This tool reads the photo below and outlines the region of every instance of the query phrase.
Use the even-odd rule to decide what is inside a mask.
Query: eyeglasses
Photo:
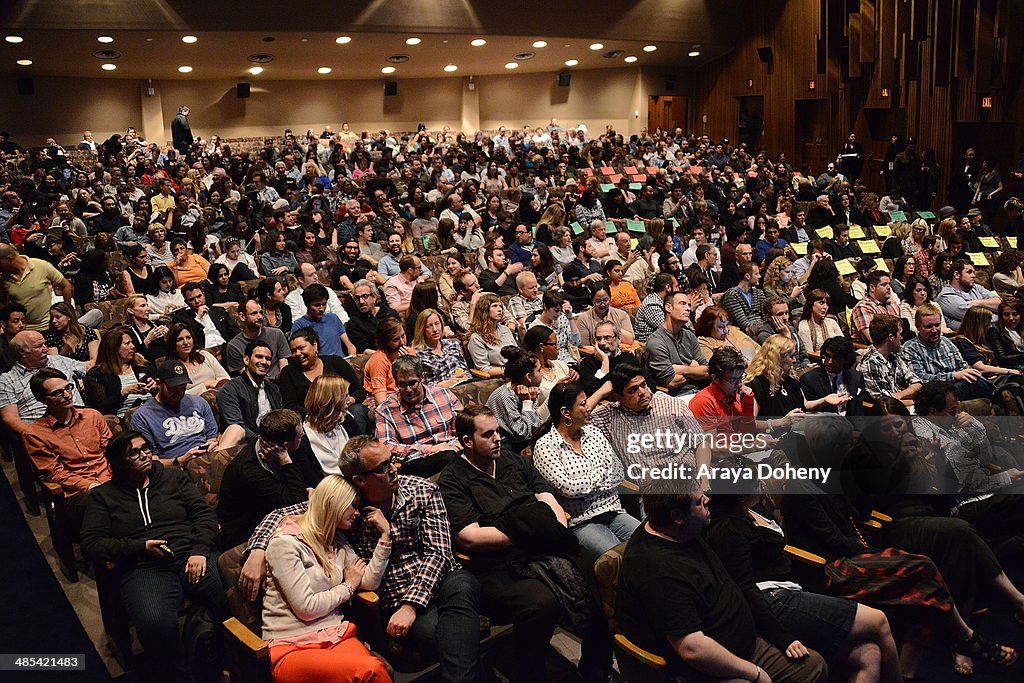
[[[145,442],[142,446],[128,450],[126,456],[126,460],[134,461],[152,458],[154,452],[152,446]]]
[[[558,346],[558,345],[557,341],[545,341],[540,343],[543,346]],[[599,340],[603,337],[598,337]]]
[[[375,468],[365,470],[360,474],[371,475],[382,475],[388,473],[392,468],[396,466],[396,463],[393,457],[385,461]]]
[[[365,294],[358,294],[354,295],[354,299],[357,300],[365,300],[371,298],[372,294],[371,293],[367,293]]]
[[[73,383],[67,383],[65,386],[59,389],[44,394],[48,397],[55,398],[64,394],[73,393],[74,385]]]

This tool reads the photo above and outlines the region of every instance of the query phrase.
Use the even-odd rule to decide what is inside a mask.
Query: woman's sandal
[[[993,664],[1000,666],[1009,666],[1017,660],[1017,653],[1014,648],[996,643],[975,632],[970,639],[956,641],[953,646],[954,653],[972,657],[979,657]],[[962,667],[956,667],[957,672],[964,676],[974,672],[965,672]]]

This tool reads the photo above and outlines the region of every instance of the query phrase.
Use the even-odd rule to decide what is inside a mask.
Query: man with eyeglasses
[[[463,408],[461,401],[447,388],[436,386],[425,386],[421,361],[416,356],[401,355],[392,362],[391,371],[398,391],[377,407],[376,426],[377,434],[385,444],[391,447],[393,455],[401,462],[404,473],[427,477],[434,475],[453,459],[459,448],[455,435],[454,425],[456,416]]]
[[[352,304],[348,307],[349,319],[346,323],[346,327],[350,341],[358,350],[377,350],[376,331],[379,322],[388,317],[398,318],[398,314],[389,307],[384,297],[380,297],[376,286],[366,278],[355,282],[351,298]]]
[[[507,258],[510,263],[520,263],[525,268],[531,267],[532,261],[532,251],[535,246],[540,243],[534,240],[533,232],[529,226],[522,224],[518,224],[515,229],[515,240],[506,251]]]
[[[74,407],[75,386],[60,369],[44,368],[33,376],[29,383],[32,396],[46,407],[44,415],[30,425],[22,434],[22,442],[27,456],[46,481],[60,485],[65,495],[65,509],[72,534],[77,537],[89,499],[89,490],[111,479],[111,471],[104,454],[111,433],[103,416],[95,410]]]
[[[72,379],[82,379],[92,363],[73,360],[65,356],[48,354],[48,348],[42,334],[35,331],[28,330],[17,333],[9,344],[17,360],[12,369],[0,376],[0,418],[5,426],[19,436],[36,420],[45,414],[45,406],[37,401],[30,391],[30,383],[33,376],[47,367],[59,370]],[[72,386],[73,405],[84,406],[84,402],[76,386]]]
[[[441,680],[457,683],[471,683],[477,680],[479,633],[479,584],[473,575],[458,566],[451,547],[451,533],[446,510],[437,486],[423,478],[400,474],[390,448],[371,436],[355,436],[345,444],[339,463],[342,474],[358,491],[363,513],[346,534],[356,551],[363,558],[371,557],[380,535],[373,525],[365,523],[366,514],[377,509],[389,520],[393,537],[405,540],[395,544],[378,588],[389,636],[400,641],[409,639],[434,651],[440,662]],[[269,513],[257,527],[248,543],[238,585],[243,597],[254,601],[266,575],[265,551],[271,536],[285,517],[306,513],[309,503],[304,502]]]

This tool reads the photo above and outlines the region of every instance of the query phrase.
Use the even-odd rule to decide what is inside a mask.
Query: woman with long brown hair
[[[99,345],[99,339],[92,328],[84,326],[78,321],[74,311],[67,302],[59,302],[50,306],[50,320],[49,329],[43,334],[50,354],[61,355],[80,361],[95,361]]]
[[[123,417],[129,409],[147,400],[155,387],[155,383],[149,375],[150,367],[142,356],[137,353],[131,335],[125,326],[118,326],[105,332],[100,341],[95,366],[88,371],[85,378],[85,398],[86,404],[102,413]]]
[[[802,345],[810,353],[819,353],[822,346],[826,340],[833,337],[844,336],[841,328],[836,320],[828,316],[830,297],[828,293],[821,289],[812,289],[807,296],[806,300],[798,326],[798,332]]]
[[[480,295],[473,308],[467,346],[474,368],[487,373],[492,377],[503,376],[505,360],[500,350],[506,346],[517,346],[518,344],[511,330],[503,322],[505,315],[504,307],[497,295],[490,293]]]
[[[185,366],[191,381],[186,390],[190,394],[200,395],[209,390],[214,390],[230,379],[229,375],[215,357],[207,351],[197,347],[194,341],[191,327],[180,323],[175,323],[168,328],[167,338],[168,358],[180,360]]]
[[[304,401],[305,415],[304,427],[313,453],[325,474],[341,474],[338,462],[342,451],[350,436],[344,425],[348,416],[347,411],[354,402],[349,395],[350,384],[347,380],[337,375],[326,374],[316,378],[310,385]]]

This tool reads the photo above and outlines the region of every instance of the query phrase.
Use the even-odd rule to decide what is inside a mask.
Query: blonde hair
[[[795,352],[796,346],[794,341],[780,334],[775,334],[768,337],[757,352],[747,368],[742,383],[749,384],[755,377],[762,376],[768,380],[769,386],[769,394],[773,396],[779,390],[784,376],[781,370],[781,356]],[[792,367],[786,377],[793,378]]]
[[[495,303],[500,303],[500,298],[491,292],[481,295],[474,305],[470,327],[470,335],[477,334],[487,343],[494,345],[500,342],[497,324],[490,317],[490,307]]]
[[[425,330],[429,320],[433,316],[437,316],[443,325],[443,319],[438,311],[432,308],[427,308],[420,312],[416,318],[412,343],[413,349],[422,349],[426,348]]]
[[[123,305],[123,314],[124,320],[128,323],[130,323],[132,319],[131,309],[134,307],[137,300],[142,299],[148,301],[146,295],[140,294],[135,294],[126,298]]]
[[[329,581],[334,583],[338,569],[334,562],[335,540],[338,533],[338,524],[342,515],[356,500],[357,494],[353,486],[340,475],[328,475],[319,483],[310,496],[307,512],[294,518],[305,542],[312,550],[317,560]]]
[[[892,224],[892,236],[901,241],[901,242],[910,236],[912,231],[912,224],[905,221],[897,221]],[[914,221],[915,225],[920,219],[918,219]]]
[[[345,420],[350,386],[347,380],[339,376],[326,374],[318,377],[312,382],[305,397],[304,404],[306,412],[306,423],[321,433],[329,431]]]
[[[784,283],[781,276],[785,269],[794,263],[785,255],[779,256],[772,260],[765,273],[764,280],[765,285],[783,292],[787,287],[787,283]]]

